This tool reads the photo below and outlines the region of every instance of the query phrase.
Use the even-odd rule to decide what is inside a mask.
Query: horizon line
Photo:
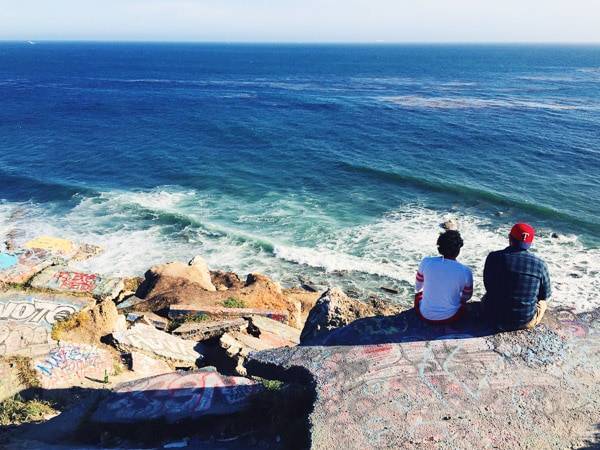
[[[589,45],[600,46],[600,41],[389,41],[383,40],[361,41],[270,41],[214,40],[164,40],[142,39],[51,39],[12,38],[8,39],[0,39],[0,43],[112,43],[167,44],[209,44],[232,45],[244,44],[251,45]]]

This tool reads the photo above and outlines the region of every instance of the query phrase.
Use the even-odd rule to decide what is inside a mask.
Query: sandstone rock
[[[311,310],[301,334],[301,342],[303,343],[311,341],[331,330],[348,324],[353,321],[362,317],[372,316],[376,314],[374,308],[362,302],[351,299],[347,296],[338,288],[332,288],[327,291],[320,297],[312,310]]]
[[[147,354],[165,358],[171,360],[184,362],[192,366],[204,357],[199,353],[200,347],[194,342],[184,340],[180,338],[158,330],[152,326],[140,323],[136,323],[130,328],[124,332],[117,332],[112,335],[115,344],[118,349],[124,352],[130,353],[132,351],[138,350]]]
[[[96,245],[88,244],[84,243],[79,245],[75,254],[72,259],[76,261],[83,261],[91,258],[100,254],[105,250],[101,247]]]
[[[54,332],[56,338],[65,341],[94,344],[100,341],[101,338],[115,332],[126,330],[125,318],[119,314],[114,302],[106,300],[78,313],[76,327],[72,328],[66,328],[62,327]]]
[[[173,334],[182,338],[191,340],[200,341],[222,336],[225,333],[231,331],[240,331],[248,326],[248,323],[245,319],[239,318],[237,319],[233,319],[216,321],[186,322],[181,325],[173,331]]]
[[[251,406],[252,398],[264,390],[260,384],[247,378],[223,376],[213,371],[195,371],[191,372],[176,372],[126,383],[118,387],[101,403],[91,418],[91,422],[106,424],[121,424],[163,421],[169,423],[175,423],[185,420],[197,419],[205,416],[233,414],[244,410]]]
[[[213,292],[217,290],[211,282],[210,274],[206,265],[200,260],[195,260],[194,265],[189,265],[179,262],[174,262],[152,267],[145,275],[145,279],[136,292],[136,296],[147,300],[147,304],[143,305],[154,311],[164,308],[171,304],[178,303],[185,299],[195,298],[202,295],[205,291]]]
[[[244,285],[238,276],[238,275],[232,272],[215,271],[211,271],[211,280],[216,289],[221,291],[231,289],[241,289]]]

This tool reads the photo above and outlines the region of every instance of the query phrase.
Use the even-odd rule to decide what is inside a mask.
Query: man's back
[[[517,327],[527,324],[535,314],[538,300],[544,300],[550,297],[551,291],[549,273],[546,265],[541,259],[525,250],[513,247],[509,247],[505,249],[491,253],[486,260],[484,271],[484,283],[486,288],[485,307],[487,313],[491,319],[500,324]]]

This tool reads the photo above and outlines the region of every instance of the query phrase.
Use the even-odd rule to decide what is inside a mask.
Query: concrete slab
[[[144,379],[124,384],[115,389],[99,406],[91,418],[92,422],[104,424],[121,424],[163,421],[170,423],[195,419],[211,415],[225,415],[242,411],[250,406],[250,399],[262,390],[261,384],[246,378],[224,376],[212,371],[195,371],[193,372],[177,372]]]
[[[48,236],[41,236],[25,243],[24,247],[28,249],[39,249],[44,250],[56,255],[69,259],[75,255],[79,248],[75,243],[69,240],[65,239]]]
[[[147,299],[143,299],[135,296],[131,296],[125,300],[119,303],[118,302],[117,308],[120,310],[125,310],[133,307],[139,304],[143,303],[147,301]]]
[[[156,314],[148,311],[149,312],[134,312],[128,313],[126,319],[130,322],[140,322],[149,325],[151,325],[160,330],[164,330],[168,327],[169,320]]]
[[[134,372],[141,377],[149,377],[169,373],[174,371],[166,361],[152,358],[140,352],[132,351],[131,354],[131,361],[130,370]]]
[[[248,322],[244,319],[239,318],[233,319],[214,321],[190,322],[186,322],[175,329],[172,333],[184,339],[188,339],[192,340],[201,341],[221,336],[225,333],[231,331],[240,331],[248,326]]]
[[[92,345],[65,343],[61,343],[60,346],[55,347],[46,355],[36,359],[33,363],[42,387],[46,389],[67,388],[84,384],[86,380],[91,381],[103,382],[106,376],[112,376],[114,370],[115,362],[110,352]]]
[[[289,316],[287,312],[283,311],[275,311],[250,308],[230,308],[211,306],[185,305],[180,304],[174,304],[169,307],[169,316],[172,320],[182,316],[191,315],[203,315],[219,317],[238,317],[261,316],[273,319],[283,323],[287,323]]]
[[[306,383],[315,388],[316,399],[309,419],[312,447],[316,449],[360,448],[505,448],[517,442],[520,448],[572,448],[582,446],[591,439],[600,420],[600,392],[597,388],[600,376],[600,311],[579,315],[563,310],[549,313],[543,324],[534,330],[498,334],[446,326],[431,327],[412,320],[411,311],[393,318],[374,317],[360,320],[341,329],[319,344],[251,353],[246,363],[248,374]]]
[[[123,332],[117,332],[112,335],[116,345],[121,351],[128,352],[138,350],[148,354],[172,360],[185,362],[192,366],[198,361],[202,360],[202,356],[198,351],[200,348],[198,344],[192,341],[187,341],[159,330],[152,326],[140,323],[136,323],[130,328]]]
[[[296,345],[300,343],[300,330],[297,329],[268,318],[259,316],[252,316],[250,319],[252,326],[259,330],[261,339],[269,335],[272,335],[278,337],[288,345]]]
[[[53,264],[52,255],[44,250],[32,249],[34,250],[18,250],[14,252],[8,252],[0,253],[0,283],[13,284],[25,284],[36,274]]]
[[[55,266],[45,269],[34,277],[31,282],[32,287],[38,289],[49,290],[64,293],[72,293],[89,295],[100,300],[117,298],[124,288],[124,281],[119,278],[111,278],[103,277],[97,274],[72,271],[63,266]]]
[[[93,299],[61,295],[31,294],[12,291],[0,293],[0,356],[20,355],[27,356],[35,356],[45,354],[54,344],[51,338],[51,328],[55,322],[94,303]]]

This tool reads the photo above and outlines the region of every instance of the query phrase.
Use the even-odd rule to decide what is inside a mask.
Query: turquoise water
[[[347,46],[43,43],[0,43],[0,200],[0,235],[18,227],[20,241],[43,232],[104,245],[106,253],[81,267],[106,273],[142,273],[150,264],[202,254],[213,268],[265,272],[286,285],[295,285],[299,276],[321,286],[339,284],[361,296],[381,293],[379,286],[394,286],[403,291],[393,299],[407,303],[415,267],[421,257],[433,253],[440,222],[452,216],[459,220],[466,242],[462,257],[480,276],[486,252],[503,246],[511,223],[526,220],[540,231],[535,250],[549,261],[559,302],[585,309],[597,301],[599,290],[600,199],[600,46]]]

